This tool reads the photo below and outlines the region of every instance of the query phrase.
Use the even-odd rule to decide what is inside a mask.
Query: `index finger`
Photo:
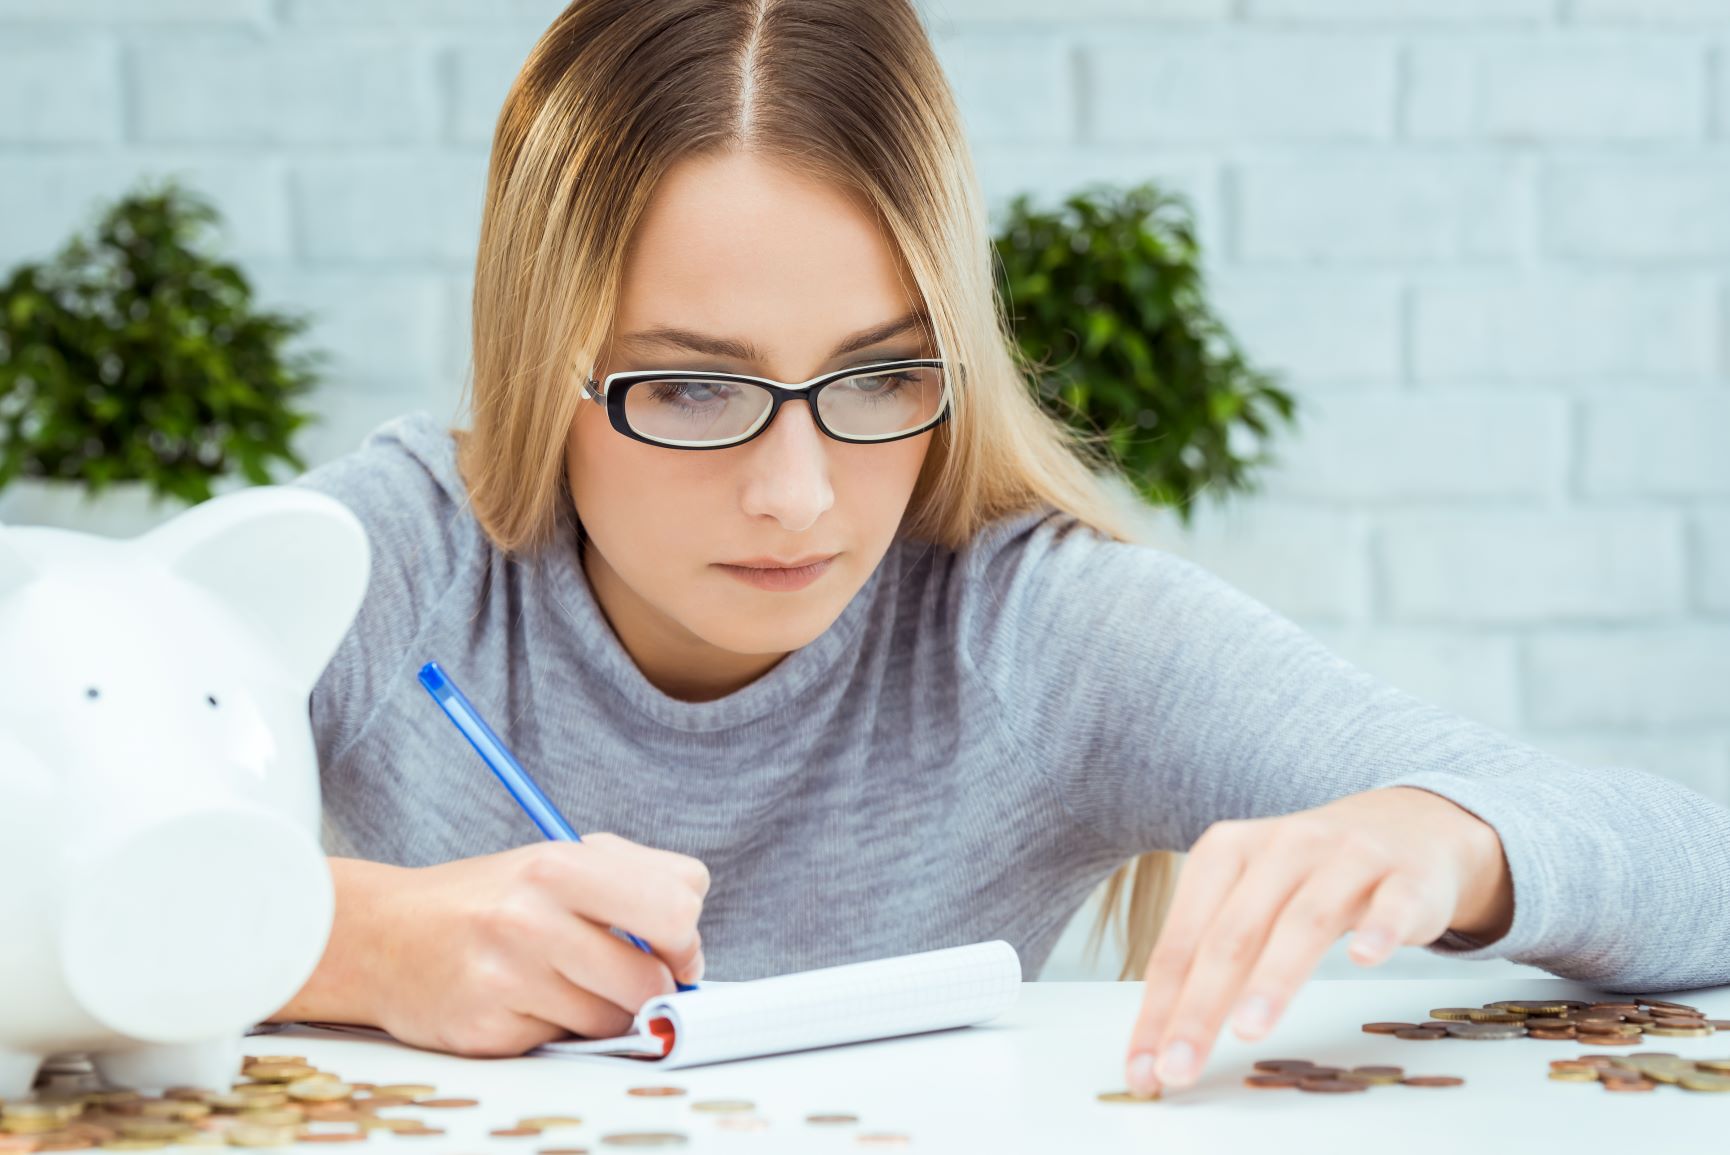
[[[1125,1078],[1131,1090],[1148,1094],[1159,1087],[1155,1075],[1156,1049],[1174,1002],[1183,985],[1207,926],[1215,918],[1224,898],[1242,874],[1245,860],[1233,824],[1220,822],[1209,828],[1194,845],[1182,870],[1172,905],[1145,968],[1143,1001],[1131,1033]]]

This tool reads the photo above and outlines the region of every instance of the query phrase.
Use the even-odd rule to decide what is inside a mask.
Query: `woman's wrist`
[[[378,995],[392,970],[399,951],[393,935],[395,902],[408,872],[404,868],[358,859],[328,858],[335,892],[335,909],[331,931],[320,963],[296,995],[264,1021],[316,1021],[378,1025]]]
[[[1513,895],[1511,875],[1499,834],[1488,823],[1462,810],[1466,823],[1469,865],[1460,903],[1449,928],[1487,946],[1502,938],[1511,927],[1513,912]]]

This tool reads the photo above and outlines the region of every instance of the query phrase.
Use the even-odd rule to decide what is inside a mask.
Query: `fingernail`
[[[1195,1058],[1194,1048],[1186,1041],[1180,1040],[1165,1047],[1159,1055],[1157,1071],[1159,1079],[1167,1085],[1182,1086],[1192,1081]]]
[[[1130,1090],[1136,1094],[1150,1094],[1158,1089],[1155,1077],[1155,1058],[1152,1052],[1140,1052],[1133,1057],[1128,1066],[1127,1080]]]
[[[1381,957],[1390,946],[1390,937],[1385,930],[1377,928],[1356,933],[1349,949],[1350,953],[1361,959],[1373,959]]]
[[[1257,1036],[1267,1031],[1271,1014],[1271,1005],[1264,996],[1257,994],[1244,998],[1239,1004],[1235,1012],[1235,1024],[1240,1033]]]

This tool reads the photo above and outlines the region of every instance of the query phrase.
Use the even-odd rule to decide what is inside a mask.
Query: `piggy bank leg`
[[[151,1044],[96,1054],[93,1062],[106,1084],[156,1093],[173,1086],[191,1086],[226,1092],[238,1078],[241,1038],[237,1035],[227,1035],[213,1039],[181,1044]]]
[[[27,1097],[31,1092],[38,1070],[44,1059],[42,1055],[0,1048],[0,1100],[14,1100]]]

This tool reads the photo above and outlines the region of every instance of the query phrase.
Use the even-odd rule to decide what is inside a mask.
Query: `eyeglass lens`
[[[747,382],[668,378],[637,382],[625,396],[625,418],[635,432],[657,440],[701,444],[734,441],[754,433],[767,417],[774,399],[767,390]],[[938,367],[912,367],[883,372],[863,372],[832,381],[817,393],[817,411],[824,426],[845,437],[880,438],[905,433],[929,423],[936,416],[943,394],[943,370]]]

